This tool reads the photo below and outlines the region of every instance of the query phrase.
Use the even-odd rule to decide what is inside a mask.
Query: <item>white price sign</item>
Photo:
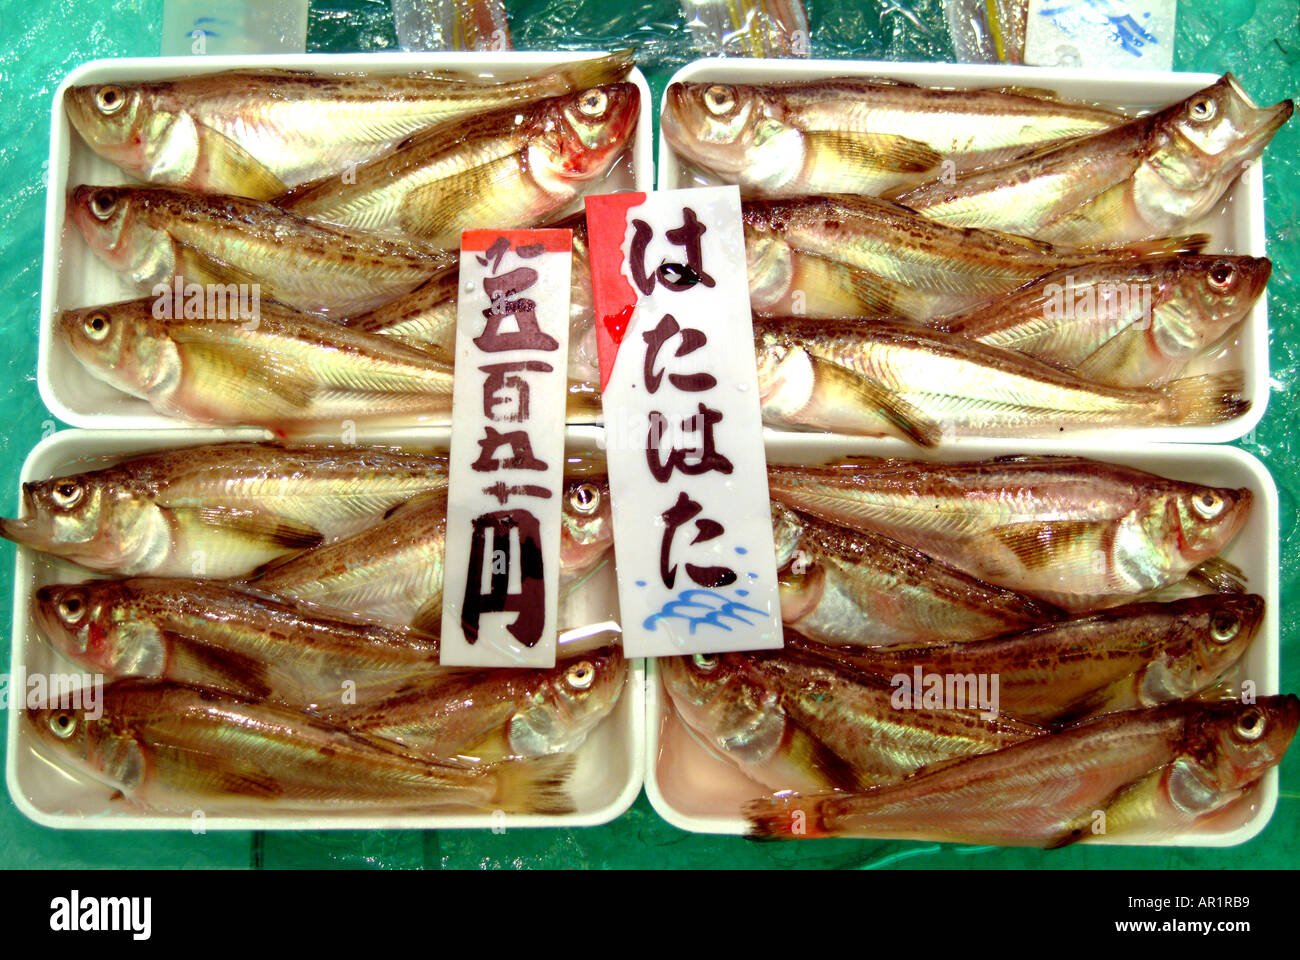
[[[780,648],[782,636],[739,193],[735,186],[588,197],[586,203],[624,648],[628,656],[638,657]]]
[[[440,662],[456,666],[552,667],[555,662],[569,319],[572,232],[565,230],[472,230],[462,235]]]

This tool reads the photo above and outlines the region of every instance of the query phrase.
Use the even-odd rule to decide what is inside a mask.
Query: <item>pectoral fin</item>
[[[210,192],[251,198],[257,200],[269,200],[285,193],[288,187],[277,176],[240,145],[212,128],[198,124],[197,133],[200,155],[206,162],[209,172],[207,187]]]

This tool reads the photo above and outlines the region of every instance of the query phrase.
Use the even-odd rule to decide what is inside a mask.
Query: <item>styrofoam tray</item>
[[[819,60],[757,60],[738,58],[696,60],[675,73],[671,82],[757,83],[845,76],[878,76],[933,86],[963,88],[1017,85],[1052,90],[1065,97],[1133,108],[1155,108],[1178,101],[1218,80],[1215,74],[978,65]],[[1188,367],[1185,376],[1239,368],[1245,373],[1244,396],[1252,401],[1249,410],[1234,419],[1213,425],[1124,429],[1124,436],[1135,441],[1223,442],[1239,438],[1253,430],[1263,416],[1269,397],[1267,295],[1262,296],[1233,339]],[[1231,187],[1216,211],[1178,233],[1206,232],[1211,238],[1204,252],[1265,257],[1265,234],[1263,170],[1257,159]],[[658,189],[665,190],[717,182],[684,165],[660,131]],[[1102,431],[1080,432],[1071,435],[1096,438]],[[980,439],[956,438],[954,444],[980,443]]]
[[[1067,446],[1057,441],[1020,441],[1013,446],[1004,442],[974,442],[926,455],[933,460],[980,459],[1015,453],[1079,455],[1140,468],[1163,476],[1212,485],[1250,488],[1255,498],[1249,519],[1222,556],[1240,567],[1248,577],[1248,590],[1265,597],[1265,614],[1257,634],[1242,661],[1245,678],[1254,679],[1259,696],[1279,693],[1278,541],[1279,505],[1277,489],[1267,469],[1255,458],[1235,447],[1175,444],[1130,445],[1072,443]],[[686,730],[663,691],[653,660],[647,678],[646,792],[653,806],[664,819],[682,829],[702,833],[743,834],[748,824],[740,812],[744,803],[771,792],[742,774],[736,766],[711,754]],[[1157,845],[1188,846],[1230,846],[1246,841],[1264,829],[1276,806],[1278,773],[1276,767],[1264,777],[1250,807],[1216,817],[1212,827],[1157,841]],[[788,436],[768,439],[768,463],[818,463],[850,455],[916,457],[916,450],[900,441],[864,440],[849,444],[842,437]],[[1134,845],[1150,842],[1139,836],[1119,839],[1103,838],[1089,842]]]
[[[268,809],[264,815],[240,817],[210,815],[204,825],[209,829],[399,829],[567,827],[595,825],[611,821],[629,808],[641,789],[645,739],[644,661],[631,660],[624,692],[614,711],[593,730],[579,750],[570,788],[576,811],[562,815],[509,815],[503,823],[486,812],[379,813],[363,810],[322,814],[304,814]],[[192,829],[190,816],[144,814],[112,800],[110,788],[62,770],[32,748],[20,700],[8,713],[6,779],[10,795],[22,813],[43,826],[76,829]],[[110,457],[119,459],[145,451],[221,441],[263,439],[267,435],[255,430],[177,429],[151,432],[68,430],[51,435],[33,449],[22,468],[22,483],[104,465],[91,458]],[[93,576],[85,570],[21,547],[16,550],[11,675],[76,671],[36,635],[31,616],[31,600],[36,588],[51,582],[79,582]],[[610,620],[617,608],[612,564],[608,564],[583,586],[580,604],[567,602],[563,612],[568,623],[596,623]],[[416,447],[447,449],[448,431],[430,428],[420,434],[380,435],[367,438],[367,443],[406,442]],[[589,428],[570,429],[566,443],[570,454],[596,450],[598,434]]]
[[[37,381],[44,404],[61,420],[74,426],[104,429],[154,429],[189,425],[186,421],[160,416],[145,401],[129,396],[89,376],[68,348],[53,337],[60,310],[113,302],[141,295],[90,250],[74,225],[65,222],[66,190],[81,184],[112,185],[133,182],[121,170],[92,151],[70,125],[63,106],[64,91],[70,86],[100,82],[141,82],[235,69],[277,68],[310,70],[325,73],[364,72],[381,74],[417,70],[456,70],[509,79],[597,54],[584,52],[429,53],[131,58],[92,61],[71,72],[55,91],[51,128]],[[649,88],[641,72],[634,68],[626,79],[637,86],[641,95],[640,116],[632,145],[607,178],[593,188],[600,192],[653,188],[652,104]]]

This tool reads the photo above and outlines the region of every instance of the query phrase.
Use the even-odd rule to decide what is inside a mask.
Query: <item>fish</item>
[[[922,322],[968,309],[1062,268],[1095,263],[1199,252],[1209,238],[1204,234],[1160,238],[1126,245],[1073,249],[990,229],[952,227],[884,199],[839,195],[743,201],[742,212],[752,309],[760,316],[794,315],[826,318],[879,317]]]
[[[813,659],[784,653],[776,655],[714,654],[660,659],[659,668],[677,713],[710,752],[740,767],[743,773],[773,790],[862,789],[878,784],[898,782],[928,765],[994,749],[1045,732],[1042,727],[1011,718],[982,716],[973,702],[969,711],[929,708],[903,709],[894,705],[898,690],[872,675],[832,667]]]
[[[65,91],[63,103],[69,121],[92,150],[142,182],[194,191],[269,200],[304,182],[335,173],[374,158],[421,129],[456,118],[622,80],[633,64],[630,50],[559,65],[516,80],[490,80],[476,76],[425,72],[385,75],[353,73],[325,74],[285,69],[222,71],[174,79],[136,83],[109,82],[74,86]]]
[[[339,711],[348,697],[382,696],[447,672],[438,666],[439,640],[410,629],[372,624],[336,611],[325,611],[234,584],[190,578],[125,578],[43,586],[35,592],[33,614],[39,633],[56,651],[84,669],[113,678],[159,679],[207,688],[248,700],[267,701],[327,713]]]
[[[725,182],[739,184],[746,195],[765,196],[836,193],[872,193],[935,176],[946,160],[954,171],[974,168],[1028,152],[1032,148],[1110,129],[1127,118],[1116,110],[1061,99],[1047,91],[1024,91],[1013,88],[960,90],[931,87],[881,78],[837,77],[756,84],[677,82],[667,87],[661,128],[667,142],[682,159]]]
[[[779,691],[781,704],[791,721],[841,757],[857,775],[858,789],[901,781],[927,768],[960,758],[992,751],[1046,733],[1042,726],[1000,714],[995,699],[988,704],[978,703],[977,684],[954,692],[963,701],[934,708],[916,704],[903,708],[908,699],[899,695],[906,690],[919,702],[922,691],[823,661],[805,658],[788,649],[779,654],[749,656],[747,665],[763,682]]]
[[[1070,456],[1013,456],[980,461],[944,462],[872,459],[820,466],[770,466],[770,495],[793,508],[850,528],[891,537],[989,583],[1028,594],[1075,613],[1120,604],[1180,581],[1199,564],[1220,554],[1247,522],[1253,501],[1252,491],[1169,479],[1123,465]]]
[[[640,96],[635,84],[617,83],[446,123],[413,135],[388,154],[341,174],[304,184],[274,201],[284,211],[361,230],[402,234],[443,248],[458,249],[463,229],[529,227],[560,215],[589,186],[604,178],[632,140],[637,124]]]
[[[1256,635],[1265,612],[1261,596],[1214,594],[1162,603],[1143,602],[1103,610],[992,637],[922,647],[834,648],[794,639],[795,650],[887,678],[914,677],[914,670],[945,675],[997,676],[1001,712],[1039,724],[1071,722],[1094,714],[1154,706],[1160,703],[1191,698],[1210,688],[1240,660]]]
[[[1061,269],[958,315],[934,320],[931,326],[990,345],[1012,349],[1072,371],[1093,382],[1114,387],[1159,386],[1178,376],[1189,362],[1229,336],[1249,314],[1265,288],[1272,267],[1268,258],[1226,256],[1185,256],[1105,263]]]
[[[820,320],[798,317],[754,320],[758,379],[764,422],[773,426],[872,436],[894,435],[925,447],[959,436],[1037,436],[1110,427],[1192,426],[1220,423],[1243,415],[1252,404],[1243,394],[1245,377],[1241,370],[1177,379],[1158,387],[1106,387],[1013,350],[986,345],[954,334],[893,321]]]
[[[415,755],[435,759],[465,758],[487,763],[575,752],[594,728],[614,710],[627,679],[627,663],[616,646],[611,646],[558,662],[554,668],[537,670],[497,669],[433,678],[379,702],[369,697],[333,715],[334,721],[352,730],[393,741]]]
[[[367,313],[340,320],[345,326],[364,332],[391,337],[428,352],[449,363],[454,362],[456,334],[459,267],[458,263],[436,275],[414,291]],[[599,382],[599,367],[585,214],[578,214],[544,226],[572,231],[569,356],[568,375],[572,382]]]
[[[447,457],[370,444],[284,444],[269,442],[229,442],[165,449],[127,457],[114,464],[23,484],[21,519],[0,519],[0,536],[105,575],[240,577],[273,559],[352,534],[379,520],[390,508],[422,492],[447,490]]]
[[[737,655],[699,654],[687,657],[664,657],[655,661],[667,699],[686,730],[710,754],[772,790],[819,791],[855,786],[859,778],[840,757],[790,720],[776,690],[759,682]]]
[[[81,185],[69,193],[67,214],[96,255],[141,291],[148,290],[161,303],[181,299],[173,290],[205,289],[204,296],[241,294],[240,285],[256,292],[260,301],[273,300],[303,311],[335,315],[365,312],[413,290],[452,262],[445,252],[410,238],[377,235],[298,217],[266,202],[227,196],[207,195],[160,187],[114,187]]]
[[[1108,130],[986,167],[889,193],[889,197],[936,221],[954,226],[1001,230],[1054,242],[1081,246],[1139,240],[1173,233],[1213,211],[1236,178],[1262,151],[1295,110],[1292,100],[1258,108],[1231,73],[1178,103]]]
[[[253,587],[272,594],[357,613],[436,634],[441,630],[447,506],[445,489],[415,497],[393,509],[383,521],[351,536],[268,565],[248,581]],[[607,479],[599,476],[567,479],[563,490],[560,560],[561,589],[592,569],[609,551],[613,539]]]
[[[252,318],[217,318],[205,310],[199,317],[159,318],[155,299],[145,298],[63,312],[58,322],[59,335],[89,374],[125,393],[146,400],[156,412],[184,420],[225,425],[259,426],[284,434],[326,423],[410,423],[450,417],[454,366],[392,339],[349,329],[322,317],[263,301]]]
[[[848,836],[1055,848],[1095,837],[1120,838],[1150,829],[1164,833],[1191,830],[1241,797],[1286,753],[1300,720],[1300,701],[1295,695],[1263,696],[1256,702],[1180,702],[1110,714],[925,773],[902,783],[859,793],[764,798],[746,804],[751,836],[766,838]]]
[[[362,736],[276,704],[247,701],[209,690],[160,681],[124,680],[105,685],[94,710],[50,706],[26,710],[26,721],[39,751],[60,764],[118,791],[135,807],[156,812],[189,813],[196,809],[224,815],[256,814],[271,809],[290,811],[472,809],[513,813],[563,813],[574,809],[566,787],[574,762],[568,754],[489,765],[437,763],[405,754],[396,744]]]
[[[1063,617],[1063,613],[1055,607],[1019,593],[989,585],[881,534],[856,532],[794,510],[773,499],[772,512],[782,619],[785,626],[818,643],[873,647],[964,641],[1030,627]]]

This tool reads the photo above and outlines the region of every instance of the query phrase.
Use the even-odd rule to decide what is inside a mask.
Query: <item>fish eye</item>
[[[50,715],[48,723],[52,733],[61,739],[69,739],[76,731],[77,724],[76,717],[70,712],[60,712]]]
[[[716,655],[708,654],[697,654],[692,656],[692,666],[698,671],[705,673],[711,673],[718,667],[719,659]]]
[[[1264,715],[1257,708],[1245,712],[1239,717],[1235,726],[1235,731],[1240,738],[1250,741],[1258,740],[1264,733],[1266,724]]]
[[[90,210],[95,217],[102,221],[108,220],[117,206],[117,197],[108,191],[99,191],[92,196],[89,203]]]
[[[85,613],[86,605],[82,597],[74,593],[59,601],[57,609],[60,619],[70,626],[75,625],[81,620]]]
[[[1208,521],[1214,519],[1222,513],[1224,506],[1223,498],[1212,490],[1205,490],[1193,496],[1193,506],[1197,514]]]
[[[55,485],[52,491],[52,498],[57,506],[66,509],[70,509],[78,503],[83,494],[83,489],[80,483],[70,480],[65,480]]]
[[[120,110],[126,99],[125,93],[121,87],[114,85],[106,85],[98,88],[95,93],[95,100],[98,111],[105,115],[110,115]]]
[[[1224,262],[1213,264],[1208,275],[1209,283],[1214,290],[1222,292],[1227,290],[1232,286],[1235,279],[1235,270],[1231,264]]]
[[[579,110],[584,116],[595,118],[600,116],[605,112],[607,104],[607,98],[604,92],[598,89],[588,91],[581,96],[578,103]]]
[[[83,323],[84,332],[89,339],[97,342],[105,339],[109,331],[110,323],[108,315],[100,310],[87,315]]]
[[[1240,627],[1240,622],[1236,616],[1225,613],[1221,613],[1214,616],[1211,623],[1211,636],[1217,643],[1228,643],[1238,634]]]
[[[1199,122],[1207,121],[1213,118],[1218,110],[1214,100],[1209,97],[1199,97],[1191,102],[1189,106],[1189,113],[1192,119]]]
[[[565,675],[566,683],[575,690],[585,690],[591,687],[595,677],[595,669],[589,661],[583,661],[568,668]]]
[[[716,115],[727,114],[735,105],[735,99],[732,89],[725,85],[712,85],[704,92],[704,101],[710,112]]]
[[[599,488],[595,484],[589,483],[583,483],[574,488],[569,497],[570,505],[575,512],[584,515],[594,514],[600,507],[601,496]]]

